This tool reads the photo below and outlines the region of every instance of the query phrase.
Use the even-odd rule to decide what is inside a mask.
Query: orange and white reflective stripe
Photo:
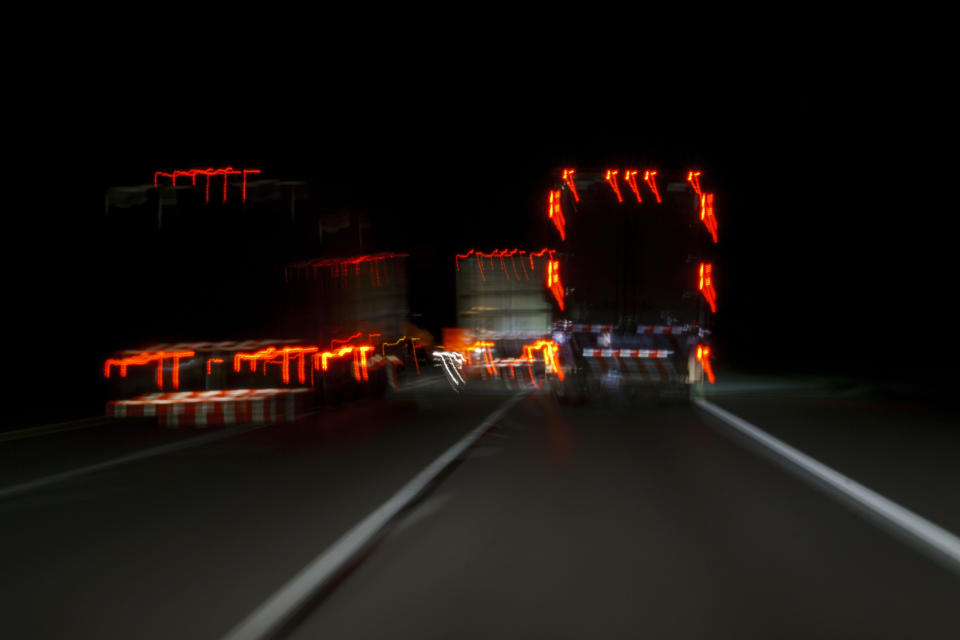
[[[570,332],[587,333],[604,333],[614,331],[614,325],[583,324],[572,324],[563,330]]]

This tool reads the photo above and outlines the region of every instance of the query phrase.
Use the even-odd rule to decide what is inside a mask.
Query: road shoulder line
[[[429,485],[492,427],[518,402],[530,393],[523,392],[515,395],[488,416],[476,427],[421,471],[394,495],[336,541],[224,636],[224,640],[261,640],[271,637],[310,601],[311,597],[333,581],[408,505],[422,495]]]
[[[960,573],[960,539],[955,535],[794,448],[741,418],[702,398],[694,398],[693,402],[699,407],[751,439],[784,458],[815,478],[866,510],[870,514],[899,533],[905,534],[925,550],[944,560],[945,564],[955,572]]]

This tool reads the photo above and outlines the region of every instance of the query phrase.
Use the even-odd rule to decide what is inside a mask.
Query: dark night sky
[[[940,158],[924,155],[923,144],[939,131],[921,109],[876,101],[872,87],[829,88],[807,77],[773,83],[753,77],[734,81],[721,74],[708,85],[613,90],[598,80],[573,88],[559,75],[501,78],[490,72],[478,78],[386,73],[375,77],[266,76],[260,68],[249,74],[247,86],[212,83],[110,83],[88,87],[85,107],[34,127],[28,164],[56,158],[57,171],[35,176],[14,230],[33,255],[18,260],[14,287],[25,343],[64,339],[81,344],[91,363],[122,333],[133,336],[137,327],[118,327],[104,273],[124,267],[99,257],[110,251],[90,221],[102,215],[105,187],[146,183],[155,169],[194,166],[260,167],[271,177],[308,180],[312,193],[331,205],[368,211],[377,226],[406,229],[396,240],[431,260],[446,260],[457,248],[503,246],[502,231],[540,213],[544,182],[553,168],[652,162],[676,170],[699,164],[713,179],[723,242],[719,355],[742,365],[772,369],[903,372],[912,365],[903,353],[882,354],[922,343],[952,319],[948,273],[954,226],[935,171]],[[442,314],[453,298],[420,293],[424,314]],[[923,356],[925,366],[944,362],[930,352]],[[926,333],[905,328],[927,324]]]

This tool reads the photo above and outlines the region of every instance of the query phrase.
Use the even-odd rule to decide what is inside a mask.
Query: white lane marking
[[[693,398],[695,404],[739,431],[790,461],[863,507],[870,513],[913,539],[949,562],[953,570],[960,571],[960,538],[953,534],[816,460],[733,414],[701,398]]]
[[[37,489],[132,462],[189,448],[212,442],[267,426],[266,424],[250,424],[222,430],[168,444],[147,449],[122,457],[87,466],[0,489],[0,500],[18,495]]]
[[[530,393],[524,392],[515,395],[493,412],[479,425],[420,472],[393,496],[347,532],[224,636],[224,640],[260,640],[270,637],[351,561],[409,504],[424,492],[431,482],[456,460],[519,401]]]
[[[106,424],[110,419],[103,416],[95,416],[91,417],[51,424],[37,426],[0,433],[0,442],[9,441],[41,436],[61,432],[89,428]]]

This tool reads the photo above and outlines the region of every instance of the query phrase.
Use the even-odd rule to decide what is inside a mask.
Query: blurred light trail
[[[717,221],[714,214],[714,193],[703,193],[700,198],[700,206],[701,204],[700,217],[701,220],[712,236],[714,243],[718,243],[718,237],[717,233],[718,229]]]
[[[713,267],[712,263],[700,263],[699,272],[699,282],[698,287],[701,292],[708,303],[712,312],[716,314],[716,293],[712,283],[712,273]]]
[[[127,366],[137,366],[157,362],[157,370],[156,377],[158,389],[163,389],[163,361],[168,358],[172,360],[172,384],[175,389],[179,389],[179,366],[181,358],[191,358],[196,354],[193,350],[169,351],[144,352],[137,355],[118,359],[110,358],[105,361],[104,376],[110,379],[112,366],[119,366],[121,377],[127,377]]]
[[[636,177],[638,173],[638,170],[625,169],[625,175],[624,179],[630,187],[635,196],[638,204],[642,202],[642,198],[639,187],[637,183]]]
[[[223,358],[208,358],[206,368],[207,375],[212,375],[212,364],[216,363],[219,364],[223,363]]]
[[[548,217],[557,229],[561,237],[561,241],[565,241],[565,219],[563,215],[561,204],[561,196],[562,192],[559,190],[550,190],[548,196]]]
[[[658,204],[661,203],[661,199],[658,188],[656,182],[657,170],[646,170],[644,174],[644,180],[647,184],[653,193],[655,197]]]
[[[715,384],[715,377],[709,360],[710,352],[710,348],[699,344],[696,354],[697,360],[701,365],[705,374],[706,374],[710,384]]]
[[[262,173],[259,169],[250,169],[236,170],[230,167],[219,169],[210,168],[204,169],[175,170],[171,172],[158,171],[154,173],[154,188],[159,187],[158,177],[169,177],[175,188],[177,177],[190,177],[192,186],[196,186],[196,175],[205,175],[205,202],[209,202],[209,193],[210,177],[220,175],[224,176],[222,201],[227,202],[227,192],[229,175],[242,175],[242,201],[246,202],[247,175]]]
[[[565,168],[562,172],[562,178],[570,190],[574,197],[575,202],[581,201],[577,192],[573,176],[575,173],[574,169]]]
[[[432,356],[439,361],[445,376],[455,391],[459,391],[465,384],[465,380],[460,373],[464,362],[464,356],[458,352],[452,351],[433,351]]]
[[[619,203],[623,203],[623,200],[617,181],[618,170],[613,170],[607,169],[604,178],[613,190],[616,196]]]

